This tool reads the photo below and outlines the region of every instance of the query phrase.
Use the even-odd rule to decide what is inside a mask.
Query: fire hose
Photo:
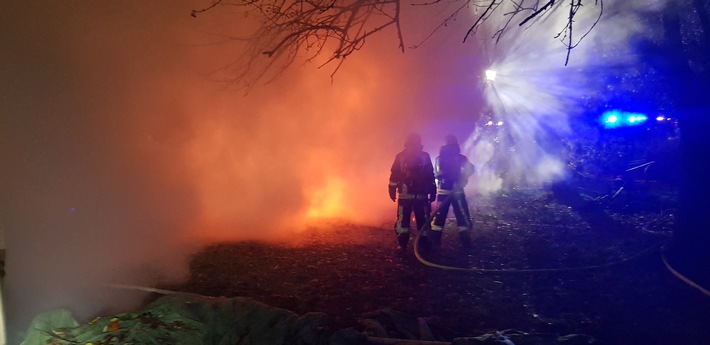
[[[661,258],[665,268],[675,277],[709,297],[710,297],[710,291],[679,272],[672,266],[666,256],[666,245],[669,240],[664,240],[653,244],[627,257],[607,263],[595,265],[572,267],[554,268],[520,269],[489,269],[473,267],[461,267],[438,264],[429,261],[422,256],[419,250],[419,241],[423,232],[431,231],[431,224],[430,220],[437,214],[438,209],[433,208],[429,215],[425,218],[423,226],[416,234],[414,246],[414,252],[415,256],[419,262],[427,266],[440,269],[455,271],[483,273],[534,273],[555,272],[576,271],[606,268],[618,265],[646,255],[660,249]]]
[[[489,269],[473,267],[461,267],[444,265],[431,262],[424,258],[419,251],[418,244],[420,235],[418,234],[415,240],[414,252],[417,259],[423,264],[427,266],[447,270],[484,273],[530,273],[553,272],[574,271],[596,269],[609,267],[617,265],[637,258],[650,253],[659,248],[666,242],[664,241],[654,244],[637,252],[630,256],[611,262],[597,265],[581,266],[576,267],[554,268],[520,269]]]
[[[666,242],[665,240],[654,244],[637,252],[632,255],[613,262],[596,265],[561,268],[548,268],[526,269],[489,269],[473,267],[461,267],[438,264],[429,261],[421,255],[419,248],[419,243],[422,233],[431,231],[431,220],[438,212],[438,208],[433,208],[425,219],[422,227],[416,234],[414,246],[414,252],[415,256],[419,262],[427,266],[440,269],[458,271],[484,273],[532,273],[553,272],[574,271],[596,269],[614,266],[634,259],[650,253],[659,248]],[[443,201],[445,201],[452,196],[448,195]]]
[[[667,270],[677,278],[692,287],[698,290],[706,296],[710,297],[710,290],[703,287],[699,284],[693,281],[673,268],[666,256],[666,252],[667,250],[665,244],[661,249],[661,257],[664,265]]]

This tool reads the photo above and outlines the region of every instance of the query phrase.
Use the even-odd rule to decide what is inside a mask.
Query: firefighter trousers
[[[449,208],[452,207],[457,223],[457,227],[459,231],[471,231],[473,226],[467,201],[464,193],[453,193],[446,195],[441,194],[437,195],[438,207],[435,217],[432,223],[432,231],[442,231],[449,212]]]
[[[398,201],[397,220],[394,227],[397,234],[410,233],[410,224],[412,212],[414,214],[417,230],[420,231],[425,223],[430,211],[430,204],[428,200],[424,199],[400,199]]]

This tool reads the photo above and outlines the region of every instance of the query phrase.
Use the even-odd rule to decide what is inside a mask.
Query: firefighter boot
[[[408,233],[399,233],[401,234],[397,234],[397,240],[399,244],[402,249],[406,249],[409,240],[410,234]]]

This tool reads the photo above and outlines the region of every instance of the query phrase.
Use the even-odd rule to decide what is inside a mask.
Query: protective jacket
[[[391,168],[391,172],[389,182],[390,194],[392,195],[395,189],[398,192],[400,200],[429,200],[435,198],[436,190],[433,165],[429,154],[418,148],[407,147],[401,152],[397,154]]]
[[[427,152],[423,152],[418,136],[410,136],[405,144],[405,149],[397,154],[391,168],[389,184],[389,195],[393,202],[396,198],[398,204],[397,213],[397,219],[394,228],[400,246],[405,250],[410,234],[410,220],[413,212],[418,231],[422,229],[430,212],[430,205],[436,197],[436,190],[432,160]]]
[[[460,154],[460,150],[458,144],[449,144],[441,147],[440,154],[436,159],[435,170],[435,176],[437,183],[437,195],[448,195],[452,193],[462,193],[470,176],[474,173],[474,166],[464,155]]]
[[[435,243],[440,240],[443,229],[449,209],[452,207],[456,218],[457,227],[461,242],[465,246],[470,245],[470,232],[473,226],[473,222],[471,218],[468,205],[464,191],[468,178],[474,173],[474,166],[464,155],[460,154],[460,149],[457,143],[452,140],[452,143],[442,146],[439,155],[436,160],[436,170],[438,209],[431,226],[432,234]]]

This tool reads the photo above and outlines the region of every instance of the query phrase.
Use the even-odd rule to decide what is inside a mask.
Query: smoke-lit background
[[[616,81],[629,76],[640,60],[629,39],[652,36],[653,31],[639,21],[639,15],[645,11],[655,12],[662,8],[661,3],[637,2],[612,3],[608,2],[586,2],[576,14],[571,43],[573,47],[568,57],[569,32],[564,30],[568,23],[569,7],[567,3],[557,3],[557,10],[545,12],[517,30],[498,35],[496,31],[505,26],[510,16],[501,14],[514,12],[513,2],[506,2],[477,34],[478,40],[485,39],[480,50],[485,59],[487,68],[495,72],[495,79],[484,81],[482,92],[485,100],[478,125],[466,142],[465,151],[478,168],[474,183],[468,187],[469,193],[488,193],[518,185],[540,186],[553,181],[570,177],[566,165],[570,157],[570,144],[592,143],[579,128],[591,130],[591,135],[596,136],[594,125],[604,107],[612,106],[635,109],[640,106],[649,109],[648,105],[629,102],[610,104],[609,100],[627,92],[637,92],[633,88],[621,90],[610,89],[619,85]],[[507,26],[517,28],[528,12],[512,21]],[[650,82],[645,81],[634,88],[639,89]]]
[[[188,255],[206,242],[249,239],[282,240],[301,234],[322,219],[336,218],[368,225],[391,221],[395,208],[385,193],[390,164],[409,131],[423,134],[425,150],[435,156],[445,134],[456,134],[480,170],[469,188],[472,193],[494,190],[504,185],[498,173],[487,165],[491,156],[502,155],[482,136],[479,118],[489,116],[501,118],[514,141],[530,151],[520,152],[512,167],[528,172],[526,179],[534,183],[560,176],[559,159],[536,142],[567,134],[567,120],[580,112],[576,106],[599,86],[581,75],[588,49],[574,51],[569,66],[563,66],[566,50],[553,36],[562,28],[559,20],[549,19],[524,35],[505,38],[495,46],[484,33],[464,44],[460,43],[469,22],[461,17],[421,47],[401,54],[394,31],[383,33],[346,61],[331,81],[332,69],[298,60],[274,82],[256,87],[248,92],[212,81],[214,72],[234,61],[242,49],[235,43],[212,44],[216,34],[233,34],[247,26],[231,8],[220,9],[192,18],[189,11],[206,6],[202,1],[171,2],[4,2],[0,7],[0,91],[1,223],[7,238],[6,298],[11,332],[26,328],[31,317],[42,311],[66,306],[83,318],[116,308],[130,309],[137,299],[90,287],[108,283],[152,285],[185,277]],[[625,56],[625,32],[638,29],[623,20],[600,24],[599,33],[588,36],[589,45],[614,44],[619,57]],[[406,44],[418,43],[442,18],[421,13],[403,17]],[[496,85],[486,84],[482,72],[490,66],[499,70]],[[628,25],[617,35],[603,35],[603,25]]]
[[[438,145],[446,132],[473,125],[476,114],[475,71],[461,71],[471,63],[458,39],[404,55],[397,50],[394,32],[370,43],[360,54],[346,62],[331,83],[331,70],[298,61],[275,82],[254,88],[246,97],[241,90],[211,81],[212,73],[238,58],[239,45],[210,45],[216,33],[232,33],[234,17],[229,11],[191,18],[190,11],[205,5],[201,2],[40,2],[2,3],[2,24],[2,222],[7,238],[6,292],[10,329],[26,328],[29,318],[41,311],[67,306],[80,317],[90,317],[108,307],[133,307],[115,291],[90,289],[95,285],[110,283],[154,285],[158,281],[181,279],[186,272],[188,255],[206,241],[253,239],[279,240],[300,233],[320,218],[331,217],[376,224],[391,217],[395,210],[385,191],[391,162],[409,131],[422,131],[428,149]]]

